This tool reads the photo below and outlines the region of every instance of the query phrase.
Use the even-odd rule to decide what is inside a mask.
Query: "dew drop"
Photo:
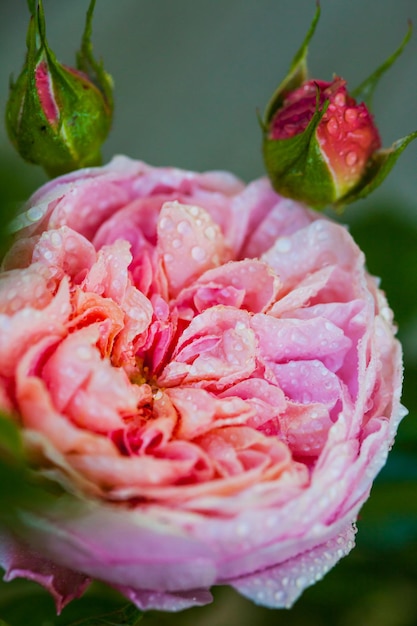
[[[330,135],[337,135],[339,130],[339,125],[335,117],[332,117],[327,123],[327,129]]]
[[[180,248],[182,243],[180,239],[174,239],[172,242],[172,247],[176,249]]]
[[[298,577],[295,582],[297,588],[299,589],[303,589],[307,582],[306,578],[302,576]]]
[[[358,114],[357,110],[354,108],[347,108],[344,114],[344,118],[347,123],[352,124],[357,120]]]
[[[167,217],[163,217],[160,221],[159,225],[162,230],[170,230],[172,229],[174,225],[172,220],[171,219]]]
[[[280,590],[275,592],[274,597],[277,602],[282,602],[284,598],[284,594],[283,591]]]
[[[346,102],[346,98],[344,94],[342,93],[337,93],[334,99],[335,104],[340,107],[341,107],[345,106]]]
[[[44,212],[44,207],[40,206],[33,206],[35,207],[31,207],[27,212],[26,215],[29,221],[33,222],[37,221],[43,216]]]
[[[345,158],[345,160],[346,164],[350,167],[355,165],[356,164],[358,160],[358,156],[357,155],[354,151],[349,151],[351,152],[348,152]]]
[[[215,239],[216,235],[216,231],[214,227],[213,226],[209,226],[204,231],[207,238],[212,241]]]
[[[51,242],[54,247],[60,247],[62,243],[61,237],[58,232],[52,232],[51,237]]]
[[[284,253],[290,251],[291,247],[291,241],[286,237],[282,237],[277,241],[276,246],[276,250],[279,252]]]
[[[184,221],[180,221],[177,226],[177,230],[179,234],[184,235],[188,234],[192,232],[192,230],[191,226],[187,221],[183,220]]]
[[[194,246],[191,250],[191,254],[192,258],[196,261],[203,262],[206,258],[206,252],[203,247],[198,246]]]
[[[90,349],[86,346],[79,346],[76,351],[76,354],[78,358],[85,361],[90,359],[91,355]]]

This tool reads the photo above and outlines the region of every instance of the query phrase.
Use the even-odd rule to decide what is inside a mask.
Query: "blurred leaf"
[[[67,623],[67,626],[136,626],[142,620],[143,614],[133,606],[129,604],[124,607],[123,608],[104,615],[102,614],[98,616],[80,620],[75,622]]]
[[[6,454],[19,459],[23,459],[23,449],[18,429],[12,419],[5,415],[0,413],[0,454]]]
[[[7,621],[7,626],[97,626],[109,626],[113,623],[129,626],[136,626],[140,617],[140,612],[131,605],[126,605],[126,598],[114,590],[101,583],[94,582],[82,597],[72,601],[63,610],[61,615],[57,616],[54,602],[51,596],[44,588],[33,582],[21,579],[16,579],[7,583],[0,581],[0,616]]]
[[[37,585],[33,584],[35,590],[28,593],[22,593],[13,596],[9,601],[5,602],[1,601],[0,606],[1,615],[7,619],[8,626],[55,626],[54,618],[55,616],[55,609],[53,601],[51,597],[39,587],[39,593],[37,590]]]
[[[393,212],[391,207],[376,207],[376,210],[369,211],[355,221],[350,227],[352,235],[359,246],[366,254],[367,267],[371,273],[382,278],[381,287],[387,294],[389,303],[395,314],[395,318],[401,329],[401,325],[415,319],[417,312],[417,255],[417,230],[414,224],[397,213]]]
[[[38,512],[54,503],[59,489],[55,484],[35,476],[27,463],[23,453],[23,448],[18,427],[13,418],[0,413],[0,523],[5,525],[15,531],[22,530],[20,511],[22,510]]]
[[[9,157],[0,154],[0,259],[3,255],[9,246],[10,239],[7,229],[9,223],[21,208],[32,192],[46,180],[45,176],[41,170],[25,163],[16,155]]]

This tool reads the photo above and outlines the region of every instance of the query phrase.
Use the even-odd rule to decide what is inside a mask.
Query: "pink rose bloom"
[[[210,586],[228,584],[258,603],[272,607],[290,606],[303,589],[318,579],[354,546],[355,520],[391,445],[403,411],[400,402],[402,372],[400,344],[394,338],[392,315],[376,280],[365,272],[364,257],[345,228],[295,202],[279,197],[264,179],[245,185],[228,173],[199,174],[168,168],[155,168],[119,156],[106,167],[79,171],[52,181],[37,192],[19,221],[17,238],[5,259],[0,277],[0,403],[19,418],[25,445],[38,472],[60,483],[79,502],[73,516],[58,498],[56,508],[38,517],[27,516],[31,540],[27,546],[4,532],[0,538],[0,559],[7,581],[19,575],[39,581],[53,593],[59,609],[83,591],[91,578],[100,579],[119,590],[141,609],[177,610],[211,601]]]

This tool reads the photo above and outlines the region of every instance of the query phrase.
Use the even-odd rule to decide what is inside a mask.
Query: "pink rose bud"
[[[22,157],[29,162],[41,165],[51,177],[85,166],[97,165],[101,162],[100,149],[110,129],[113,109],[112,92],[112,79],[92,56],[91,25],[95,0],[90,2],[81,49],[77,55],[77,70],[60,64],[46,41],[44,12],[41,0],[36,3],[31,3],[32,13],[27,37],[28,47],[26,62],[16,82],[12,84],[6,111],[6,125],[10,139]]]
[[[395,143],[390,150],[381,150],[381,141],[370,110],[365,102],[359,102],[347,92],[346,81],[337,76],[330,82],[308,79],[306,61],[308,45],[316,26],[320,11],[319,6],[312,24],[305,40],[294,60],[289,73],[277,90],[267,108],[263,122],[264,138],[264,155],[267,171],[276,190],[283,195],[303,201],[316,208],[322,208],[328,204],[342,206],[367,195],[382,182],[405,147],[417,134],[413,133]],[[369,78],[353,93],[356,97],[369,98],[379,78],[403,50],[411,34],[410,29],[398,50]]]

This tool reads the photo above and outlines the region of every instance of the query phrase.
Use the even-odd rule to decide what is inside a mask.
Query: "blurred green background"
[[[260,152],[260,133],[256,117],[283,76],[308,27],[316,5],[312,0],[97,0],[93,37],[96,54],[104,56],[106,68],[113,74],[116,86],[116,114],[114,129],[104,151],[105,160],[120,152],[160,165],[173,165],[197,170],[228,169],[248,180],[263,174]],[[174,615],[147,614],[141,624],[241,626],[250,625],[333,626],[417,626],[417,174],[417,142],[404,152],[391,176],[371,198],[358,203],[336,219],[348,224],[355,239],[366,253],[369,271],[380,277],[395,315],[405,355],[404,403],[411,413],[403,422],[388,463],[376,481],[372,495],[360,514],[357,548],[319,583],[305,592],[292,610],[273,611],[257,607],[229,590],[216,589],[214,605]],[[417,0],[322,0],[322,17],[309,54],[310,71],[313,77],[328,79],[335,73],[344,77],[353,88],[396,48],[404,35],[408,17],[417,22]],[[20,580],[0,585],[0,619],[10,626],[60,626],[76,623],[84,616],[110,612],[124,605],[124,600],[98,585],[63,611],[62,617],[55,619],[52,599],[35,584]],[[385,145],[417,128],[417,35],[378,88],[374,103],[375,115]],[[0,129],[0,208],[5,221],[46,178],[38,168],[24,164],[12,150],[2,125]],[[4,112],[9,74],[17,75],[23,62],[27,17],[26,0],[1,1],[0,46],[0,108]],[[71,64],[81,33],[88,0],[44,0],[50,42],[61,61]],[[87,624],[134,624],[120,615],[105,621],[91,621]]]

